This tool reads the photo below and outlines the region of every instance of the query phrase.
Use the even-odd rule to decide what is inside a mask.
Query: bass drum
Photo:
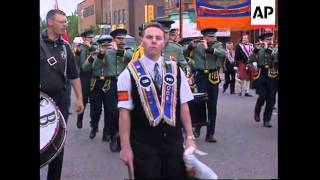
[[[193,93],[194,98],[193,100],[188,102],[190,112],[191,116],[192,124],[193,127],[197,127],[206,126],[208,123],[208,112],[207,105],[208,97],[207,93]]]
[[[52,161],[61,151],[64,145],[66,138],[66,124],[63,116],[53,100],[49,96],[42,92],[40,92],[40,168],[46,165]]]

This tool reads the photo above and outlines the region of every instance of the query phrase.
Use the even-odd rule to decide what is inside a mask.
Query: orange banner
[[[208,28],[227,28],[233,30],[244,30],[251,29],[251,20],[250,13],[251,7],[250,5],[251,1],[249,0],[217,1],[219,0],[194,0],[195,14],[196,15],[197,29],[201,30]]]

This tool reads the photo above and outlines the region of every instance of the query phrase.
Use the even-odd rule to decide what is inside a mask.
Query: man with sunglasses
[[[109,43],[107,42],[102,44],[100,51],[97,55],[97,58],[88,59],[86,64],[86,68],[92,68],[93,72],[90,90],[91,90],[90,99],[91,104],[90,108],[91,126],[90,138],[93,139],[98,131],[98,125],[102,108],[102,103],[104,106],[104,116],[103,141],[107,141],[111,139],[110,145],[110,149],[112,152],[116,152],[120,150],[118,131],[118,120],[119,114],[117,106],[117,78],[121,72],[125,69],[132,56],[132,50],[128,49],[125,49],[127,30],[123,29],[116,29],[110,33],[113,42]]]
[[[199,93],[208,93],[208,115],[209,123],[207,126],[206,142],[215,143],[216,139],[214,138],[216,121],[217,107],[218,94],[220,79],[219,74],[219,70],[221,66],[220,59],[225,58],[226,51],[223,47],[221,42],[217,41],[215,34],[218,30],[214,28],[208,28],[200,31],[203,36],[203,40],[195,40],[190,43],[187,50],[187,54],[193,53],[192,54],[191,58],[195,61],[194,65],[196,69],[195,82]],[[201,126],[197,126],[194,133],[196,137],[200,137],[200,132]]]

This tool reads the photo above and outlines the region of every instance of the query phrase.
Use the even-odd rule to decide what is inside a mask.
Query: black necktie
[[[154,70],[155,75],[154,76],[154,81],[156,85],[158,88],[159,89],[161,89],[162,83],[162,79],[159,71],[159,67],[158,63],[155,63]]]

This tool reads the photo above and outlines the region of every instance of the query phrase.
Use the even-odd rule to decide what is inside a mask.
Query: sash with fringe
[[[175,126],[176,122],[176,107],[177,85],[177,69],[176,64],[171,61],[162,61],[163,79],[162,88],[161,103],[158,98],[157,91],[155,85],[152,80],[151,76],[147,70],[144,64],[139,60],[128,64],[128,68],[135,80],[140,98],[143,108],[151,126],[154,127],[158,125],[163,118],[165,122],[171,126]]]
[[[247,57],[248,59],[249,57],[252,53],[254,48],[253,49],[253,44],[249,43],[248,43],[249,45],[249,49],[247,49],[245,45],[243,43],[239,43],[239,45],[244,53]]]

